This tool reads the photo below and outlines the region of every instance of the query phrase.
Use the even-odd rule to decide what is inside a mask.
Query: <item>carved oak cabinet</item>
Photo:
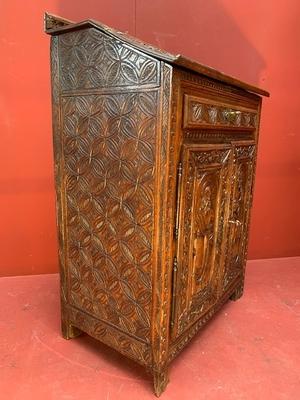
[[[51,56],[53,124],[61,289],[62,334],[67,340],[85,332],[147,368],[153,376],[155,393],[159,396],[168,382],[167,369],[170,362],[228,299],[236,300],[242,295],[254,177],[261,103],[261,96],[269,93],[183,57],[167,53],[92,20],[75,23],[46,13],[44,30],[51,35]]]

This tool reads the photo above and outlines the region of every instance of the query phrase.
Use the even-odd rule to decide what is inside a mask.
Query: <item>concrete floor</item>
[[[226,400],[300,400],[300,258],[293,258],[250,261],[248,265],[244,298],[237,302],[229,302],[180,355],[173,363],[170,369],[170,382],[161,399]],[[154,399],[150,379],[141,368],[86,335],[70,341],[65,341],[60,334],[58,275],[39,275],[37,276],[0,278],[0,398],[4,400],[105,400],[126,399],[135,400]]]

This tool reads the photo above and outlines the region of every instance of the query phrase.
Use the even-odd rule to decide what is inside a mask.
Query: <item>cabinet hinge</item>
[[[170,323],[172,329],[174,325],[175,314],[176,296],[176,285],[177,279],[178,263],[177,256],[175,256],[173,260],[172,277],[172,297],[171,310],[171,314]]]
[[[177,170],[177,182],[176,201],[176,209],[175,218],[174,233],[174,237],[176,241],[178,239],[179,231],[179,224],[180,200],[180,192],[181,188],[182,170],[182,164],[183,163],[179,162]]]

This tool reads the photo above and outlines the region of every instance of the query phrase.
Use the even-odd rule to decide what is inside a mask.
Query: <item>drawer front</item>
[[[254,110],[239,106],[235,106],[200,97],[188,95],[184,95],[183,128],[212,128],[225,129],[229,128],[232,129],[255,130],[257,123],[257,112]]]

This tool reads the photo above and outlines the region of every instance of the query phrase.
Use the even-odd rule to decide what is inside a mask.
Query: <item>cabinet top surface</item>
[[[45,13],[45,18],[44,22],[45,32],[51,35],[56,35],[65,33],[71,31],[89,28],[92,27],[104,32],[108,35],[125,42],[148,55],[152,56],[158,59],[169,63],[176,66],[183,67],[191,71],[204,75],[208,77],[257,94],[269,97],[269,93],[261,88],[251,85],[208,66],[203,65],[180,54],[175,55],[148,44],[126,33],[120,32],[97,21],[90,19],[75,23],[71,21],[51,14]]]

